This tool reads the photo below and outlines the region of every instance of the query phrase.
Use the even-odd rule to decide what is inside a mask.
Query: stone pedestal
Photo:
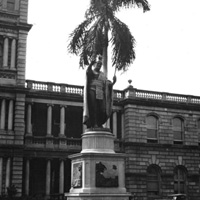
[[[86,130],[82,137],[82,151],[78,154],[71,155],[70,158],[72,161],[71,184],[71,188],[69,193],[65,194],[66,200],[128,200],[130,195],[130,194],[126,192],[125,183],[125,177],[124,154],[115,153],[114,148],[114,137],[112,133],[107,129],[100,129]]]

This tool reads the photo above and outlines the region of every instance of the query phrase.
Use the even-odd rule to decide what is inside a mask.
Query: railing
[[[162,101],[173,102],[177,102],[184,103],[189,104],[187,103],[196,104],[200,104],[200,97],[196,96],[188,95],[172,94],[174,93],[158,92],[152,91],[140,90],[136,89],[131,86],[130,86],[124,90],[114,90],[114,99],[120,101],[118,100],[128,99],[126,98],[133,99],[145,99]],[[71,94],[83,96],[83,86],[72,85],[64,84],[59,84],[48,82],[42,82],[38,81],[26,80],[26,84],[25,87],[30,89],[33,90],[44,91]]]
[[[40,136],[26,135],[25,138],[25,145],[28,147],[39,148],[43,148],[48,147],[55,149],[62,149],[75,150],[79,151],[81,150],[82,142],[81,138],[74,138],[60,137],[56,137],[50,136],[52,137],[46,136]],[[116,140],[115,141],[115,151],[120,152],[124,152],[123,141],[118,139]]]
[[[25,138],[25,145],[29,146],[30,147],[44,148],[48,146],[49,147],[61,149],[69,149],[80,150],[81,148],[81,139],[77,138],[70,138],[62,137],[44,136],[40,136],[26,135]]]
[[[59,92],[70,94],[77,94],[82,96],[83,94],[83,86],[72,85],[64,84],[58,84],[50,82],[43,82],[37,81],[27,80],[25,86],[27,88],[34,90],[43,91],[54,92],[61,93]]]
[[[189,95],[173,94],[175,93],[157,92],[153,91],[139,90],[134,88],[130,86],[126,89],[122,91],[125,92],[120,96],[124,96],[122,98],[124,97],[125,100],[125,98],[134,99],[145,99],[161,101],[181,103],[190,104],[188,103],[195,104],[200,104],[200,97],[196,96]]]

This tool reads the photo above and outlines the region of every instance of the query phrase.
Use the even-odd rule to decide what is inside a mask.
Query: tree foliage
[[[85,11],[85,19],[70,35],[70,42],[68,46],[69,52],[80,56],[80,67],[84,67],[84,65],[88,65],[90,60],[95,59],[98,54],[103,55],[103,59],[107,61],[107,49],[110,41],[112,50],[112,65],[116,67],[119,70],[125,71],[135,58],[135,40],[130,31],[127,25],[118,19],[115,15],[122,8],[130,8],[135,7],[142,8],[144,12],[150,10],[150,6],[146,0],[91,0],[89,8]]]

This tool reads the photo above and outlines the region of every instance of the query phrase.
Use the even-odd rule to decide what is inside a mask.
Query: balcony
[[[76,151],[80,152],[82,148],[82,146],[81,148],[82,143],[81,139],[77,138],[56,137],[50,136],[52,137],[44,136],[30,136],[26,135],[25,138],[25,146],[29,148],[39,149],[43,149],[48,148],[57,150]],[[115,142],[115,151],[118,152],[124,152],[123,140],[116,139]]]
[[[200,97],[196,96],[188,95],[184,95],[171,93],[161,92],[142,90],[141,90],[134,88],[130,85],[130,86],[123,90],[114,90],[114,100],[118,101],[121,100],[129,99],[148,100],[154,100],[162,102],[180,103],[187,104],[200,104]],[[25,87],[31,90],[38,91],[43,91],[57,93],[63,93],[67,94],[78,95],[81,97],[83,96],[83,86],[72,85],[66,84],[60,84],[49,82],[43,82],[30,80],[26,80],[26,82]]]
[[[58,137],[48,136],[34,136],[26,135],[25,138],[25,146],[31,148],[50,148],[59,150],[60,149],[67,150],[71,150],[80,151],[81,149],[81,139],[75,138]]]

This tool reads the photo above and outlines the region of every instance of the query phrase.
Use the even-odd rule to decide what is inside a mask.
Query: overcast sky
[[[114,89],[125,89],[128,85],[128,79],[132,79],[132,85],[138,89],[200,96],[200,49],[200,23],[199,25],[200,14],[199,10],[200,6],[200,0],[148,0],[151,6],[150,12],[143,13],[141,9],[135,8],[120,11],[117,16],[125,23],[127,24],[136,40],[136,59],[125,74],[117,73],[117,82]],[[91,0],[29,0],[29,8],[28,23],[34,24],[28,35],[27,52],[26,79],[50,82],[83,85],[85,71],[78,68],[79,57],[72,55],[67,52],[67,47],[69,35],[84,19],[84,14]],[[109,63],[109,78],[113,77],[113,70]]]

